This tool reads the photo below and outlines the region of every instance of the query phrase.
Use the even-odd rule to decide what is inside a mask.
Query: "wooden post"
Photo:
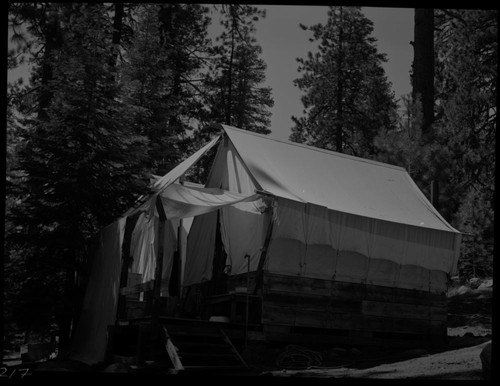
[[[120,288],[127,287],[128,281],[128,270],[132,260],[130,248],[131,248],[131,243],[132,233],[137,221],[138,215],[133,217],[127,217],[126,222],[123,241],[122,246],[122,267],[120,279]],[[126,318],[126,296],[122,295],[119,295],[117,311],[117,321],[121,318]]]
[[[274,222],[273,221],[274,212],[274,208],[272,208],[270,216],[270,220],[267,231],[266,236],[259,261],[257,271],[254,290],[254,294],[257,294],[261,288],[263,280],[263,270],[265,261],[267,254],[268,249],[271,238],[273,227]]]
[[[156,266],[153,293],[152,322],[151,326],[152,330],[151,338],[154,339],[158,336],[159,330],[159,320],[161,309],[161,287],[162,281],[163,259],[164,237],[164,232],[166,216],[161,200],[161,196],[157,195],[156,200],[156,207],[159,217],[159,223],[156,235],[158,238],[158,247],[156,261]]]

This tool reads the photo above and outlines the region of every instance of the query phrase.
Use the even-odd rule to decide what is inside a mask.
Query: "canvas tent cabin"
[[[138,206],[101,232],[99,246],[75,339],[75,358],[89,362],[102,358],[106,336],[106,326],[115,324],[117,319],[133,321],[158,312],[166,316],[188,319],[224,318],[234,325],[256,326],[260,338],[269,341],[309,341],[319,335],[324,342],[379,342],[384,340],[431,341],[446,338],[446,289],[448,277],[456,272],[461,235],[440,216],[403,168],[271,138],[221,124],[221,134],[152,185],[152,193]],[[217,150],[206,185],[201,187],[182,181],[187,171],[215,145]]]

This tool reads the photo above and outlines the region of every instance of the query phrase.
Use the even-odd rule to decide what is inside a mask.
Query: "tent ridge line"
[[[376,166],[385,167],[406,172],[408,171],[403,167],[395,165],[385,163],[378,161],[368,159],[354,156],[325,149],[323,149],[309,145],[284,140],[271,137],[261,134],[247,130],[237,128],[233,126],[223,125],[224,129],[228,128],[231,130],[236,130],[236,131],[266,139],[272,141],[288,145],[299,147],[310,150],[334,156],[337,156],[359,162],[362,162],[375,165]]]

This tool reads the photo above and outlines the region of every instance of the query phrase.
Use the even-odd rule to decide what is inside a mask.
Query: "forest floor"
[[[492,325],[492,297],[493,291],[492,280],[488,280],[473,288],[466,286],[456,286],[449,289],[448,296],[448,344],[446,348],[432,350],[423,349],[403,350],[389,349],[379,350],[358,348],[344,351],[332,350],[333,356],[323,355],[323,364],[305,369],[277,369],[264,371],[263,375],[278,377],[384,379],[434,379],[457,380],[484,380],[480,354],[484,347],[491,341]]]

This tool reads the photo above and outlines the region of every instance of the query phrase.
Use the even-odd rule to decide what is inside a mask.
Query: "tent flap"
[[[259,199],[258,194],[241,194],[215,188],[203,188],[189,187],[178,184],[172,184],[160,194],[163,206],[168,219],[191,217],[207,213],[221,208],[227,206],[243,202],[251,202]]]
[[[221,135],[219,135],[208,143],[177,166],[168,173],[157,180],[153,185],[153,189],[156,191],[160,191],[164,189],[179,178],[205,154],[219,141]]]
[[[103,229],[98,236],[93,253],[92,264],[92,269],[85,296],[79,321],[76,329],[71,352],[71,358],[91,365],[104,361],[107,343],[107,327],[115,323],[119,290],[122,258],[121,251],[125,226],[126,218],[120,219]]]

